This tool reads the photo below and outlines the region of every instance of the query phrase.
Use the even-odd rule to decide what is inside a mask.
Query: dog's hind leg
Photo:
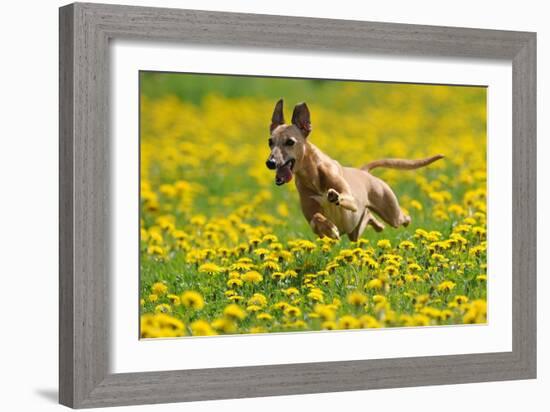
[[[371,209],[381,217],[384,221],[390,225],[395,228],[402,226],[406,227],[410,224],[411,220],[410,216],[404,214],[401,209],[398,203],[396,197],[394,202],[390,202],[386,203],[384,207],[380,208],[371,205]]]
[[[379,232],[384,229],[384,225],[376,219],[372,213],[366,208],[365,211],[358,225],[352,232],[347,235],[351,241],[357,241],[361,236],[364,231],[369,224],[373,227],[375,231]]]
[[[373,215],[369,213],[370,217],[368,223],[369,224],[371,225],[376,232],[380,232],[385,228],[384,224],[377,220]]]
[[[411,221],[410,216],[404,214],[401,209],[397,197],[387,184],[377,177],[371,176],[372,182],[369,192],[369,201],[370,203],[368,207],[381,217],[384,221],[396,229],[400,226],[408,226]]]

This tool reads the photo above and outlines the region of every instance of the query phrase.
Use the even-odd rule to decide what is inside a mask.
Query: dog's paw
[[[325,236],[334,239],[340,239],[340,235],[337,227],[329,220],[320,213],[316,213],[310,221],[310,225],[313,230],[317,235],[321,237]]]
[[[331,189],[328,190],[327,194],[327,198],[329,202],[338,205],[340,204],[340,194],[335,190],[331,188]]]

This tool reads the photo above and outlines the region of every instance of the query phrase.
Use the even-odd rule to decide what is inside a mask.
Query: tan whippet
[[[345,233],[353,241],[357,240],[369,224],[377,231],[383,230],[384,226],[373,214],[373,212],[392,227],[407,226],[412,219],[402,212],[395,194],[385,182],[369,173],[375,167],[384,167],[409,170],[422,167],[444,157],[440,155],[418,160],[396,159],[384,159],[371,162],[360,168],[345,167],[325,154],[308,140],[311,129],[310,112],[305,102],[296,105],[293,112],[291,124],[285,124],[283,113],[283,99],[276,103],[271,122],[269,144],[271,152],[266,164],[269,169],[276,170],[275,183],[279,185],[290,182],[294,174],[302,210],[313,231],[320,237],[325,236],[337,239]]]

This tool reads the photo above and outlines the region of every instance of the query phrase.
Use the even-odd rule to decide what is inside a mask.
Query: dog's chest
[[[311,196],[314,200],[318,202],[321,207],[323,215],[333,223],[335,224],[341,234],[352,232],[358,224],[360,216],[358,213],[349,211],[336,204],[329,202],[326,195],[315,195]]]

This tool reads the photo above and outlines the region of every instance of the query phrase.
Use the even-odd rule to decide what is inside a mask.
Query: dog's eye
[[[292,139],[288,139],[287,141],[286,139],[285,145],[288,146],[293,146],[295,143],[296,142]]]
[[[273,140],[274,139],[270,138],[269,137],[268,142],[269,147],[272,147],[273,145]]]

